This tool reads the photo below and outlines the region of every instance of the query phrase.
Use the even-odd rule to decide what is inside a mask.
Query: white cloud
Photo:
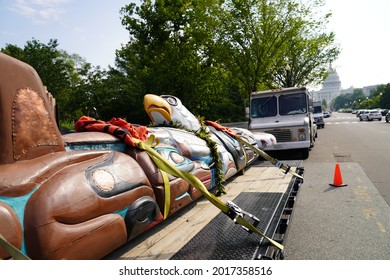
[[[11,10],[23,16],[30,17],[32,17],[36,15],[36,10],[30,6],[23,0],[16,0],[10,8],[10,10]]]
[[[52,6],[56,6],[60,4],[70,2],[69,0],[31,0],[32,3],[41,6],[46,6],[44,7]]]
[[[60,16],[65,13],[65,10],[57,8],[46,8],[38,11],[39,15],[46,21],[54,20],[58,20],[62,17]]]
[[[20,15],[30,19],[37,23],[44,23],[55,20],[60,20],[62,15],[65,14],[66,10],[63,7],[64,4],[72,0],[15,0],[8,9]]]

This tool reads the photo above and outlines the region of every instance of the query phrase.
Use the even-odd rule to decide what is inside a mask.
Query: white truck
[[[315,101],[317,102],[313,102],[313,115],[314,121],[316,124],[318,128],[324,128],[325,126],[324,118],[321,101]]]
[[[250,105],[249,128],[253,133],[260,132],[270,133],[276,137],[277,143],[264,148],[264,150],[283,150],[300,149],[303,153],[303,158],[307,158],[311,147],[313,147],[317,131],[312,114],[312,97],[308,90],[304,87],[294,87],[281,89],[253,92],[250,98]]]

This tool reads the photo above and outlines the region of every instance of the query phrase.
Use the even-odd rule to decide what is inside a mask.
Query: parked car
[[[360,117],[361,113],[363,113],[363,112],[368,110],[361,109],[359,110],[357,110],[356,113],[356,117]]]
[[[323,116],[324,118],[328,118],[333,114],[329,111],[326,111],[324,113],[323,111]]]
[[[382,119],[382,114],[378,111],[380,110],[366,110],[360,114],[360,121],[367,120],[367,121],[371,121],[377,119],[379,121],[383,120]]]
[[[390,121],[390,111],[386,114],[385,119],[387,123]]]
[[[382,116],[386,116],[389,111],[389,109],[383,109],[379,112],[381,112]]]
[[[326,127],[325,126],[324,117],[322,109],[322,106],[320,101],[315,101],[317,102],[313,102],[313,110],[312,114],[314,119],[314,123],[316,124],[318,129]]]

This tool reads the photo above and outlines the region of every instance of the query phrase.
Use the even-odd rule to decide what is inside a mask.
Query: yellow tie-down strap
[[[5,251],[8,252],[11,257],[16,260],[30,260],[30,258],[24,254],[14,246],[10,243],[0,234],[0,247],[4,248]]]
[[[192,186],[193,186],[202,193],[205,198],[209,200],[212,204],[218,208],[224,213],[230,217],[235,223],[239,224],[245,228],[250,233],[254,232],[258,234],[264,238],[268,241],[274,246],[281,250],[284,250],[284,246],[273,240],[257,229],[255,225],[257,225],[259,221],[256,217],[244,211],[236,205],[231,202],[225,203],[208,191],[206,187],[197,177],[190,173],[180,170],[174,166],[164,158],[155,150],[152,147],[154,139],[154,135],[151,135],[147,142],[143,142],[137,139],[133,139],[138,148],[143,150],[147,152],[158,168],[176,177],[181,178],[185,180]],[[255,221],[253,224],[244,218],[246,214]]]
[[[263,151],[252,145],[240,137],[236,135],[235,138],[237,141],[251,149],[257,154],[273,164],[274,166],[279,168],[285,171],[285,174],[289,173],[298,178],[303,180],[303,177],[292,170],[291,171],[291,167],[288,165],[286,165],[274,158],[269,155]]]
[[[162,176],[164,185],[164,220],[167,218],[170,210],[170,203],[171,199],[170,186],[169,179],[167,173],[161,169],[160,168],[160,172]]]

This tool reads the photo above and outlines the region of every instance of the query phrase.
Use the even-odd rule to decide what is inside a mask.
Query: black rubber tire
[[[307,159],[309,156],[309,148],[303,148],[302,151],[302,159]]]

